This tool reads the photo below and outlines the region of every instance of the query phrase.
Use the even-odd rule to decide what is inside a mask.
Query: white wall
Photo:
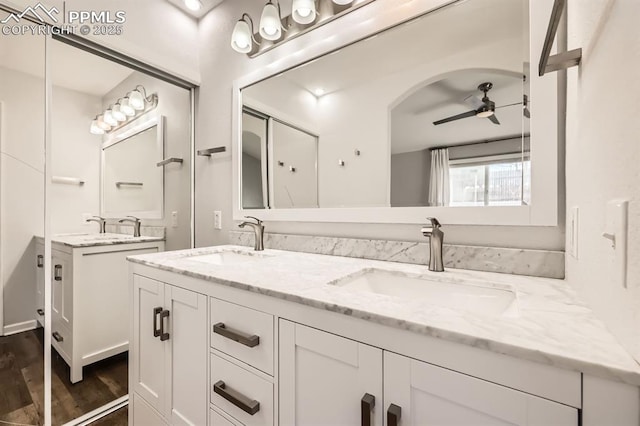
[[[567,256],[567,280],[575,287],[618,338],[636,358],[640,360],[640,255],[640,146],[638,142],[640,106],[638,99],[640,92],[640,34],[636,21],[640,15],[640,2],[632,0],[612,0],[594,1],[570,0],[569,5],[569,48],[583,47],[582,66],[570,70],[568,77],[567,164],[567,210],[574,206],[580,207],[578,259]],[[605,226],[607,201],[620,198],[629,200],[629,246],[628,290],[614,281],[612,244],[601,236]]]
[[[196,246],[227,243],[228,231],[237,227],[232,218],[232,167],[230,151],[232,111],[232,86],[234,80],[262,69],[269,69],[270,65],[276,63],[284,52],[281,47],[254,59],[250,59],[233,51],[230,46],[230,35],[237,20],[244,11],[255,17],[260,16],[261,3],[249,0],[225,1],[200,21],[200,52],[202,83],[199,93],[196,139],[197,148],[201,149],[224,144],[228,147],[228,153],[210,158],[196,157]],[[446,226],[446,241],[452,243],[563,250],[564,246],[564,227],[501,227],[479,226]],[[323,224],[270,222],[266,224],[268,232],[283,232],[303,234],[419,241],[423,239],[417,227],[412,225],[342,224],[332,224],[330,228]],[[315,30],[297,40],[305,41],[307,47],[324,44],[323,31]],[[213,213],[216,209],[223,212],[223,230],[213,230]],[[346,17],[324,26],[327,33],[339,31]],[[350,22],[366,22],[361,17],[367,7],[350,14]]]

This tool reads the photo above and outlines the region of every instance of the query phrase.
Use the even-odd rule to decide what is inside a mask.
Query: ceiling
[[[50,63],[53,85],[100,97],[106,94],[134,72],[131,69],[108,60],[72,47],[60,42],[54,41],[51,45],[50,55],[52,59]],[[44,44],[42,38],[26,36],[18,37],[4,37],[0,47],[0,66],[37,77],[44,78]]]

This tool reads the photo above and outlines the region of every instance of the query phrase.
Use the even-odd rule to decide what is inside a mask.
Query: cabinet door
[[[385,425],[418,426],[426,425],[493,426],[519,425],[536,426],[578,426],[578,409],[557,403],[449,370],[385,351],[384,358]],[[400,409],[399,415],[390,414],[391,403]]]
[[[169,340],[164,343],[169,343],[170,349],[168,357],[167,381],[171,390],[169,400],[170,405],[167,417],[173,425],[206,425],[208,406],[207,399],[207,357],[208,351],[207,300],[206,296],[179,288],[166,285],[165,305],[170,314],[167,322],[171,324],[169,331]]]
[[[44,274],[44,246],[38,243],[36,246],[36,281],[36,319],[44,326],[44,312],[45,302],[44,287],[45,283]]]
[[[160,328],[160,313],[164,308],[164,296],[165,284],[139,275],[134,275],[133,292],[133,341],[130,347],[130,364],[133,390],[146,400],[154,409],[161,413],[165,413],[166,401],[166,374],[167,346],[154,331]]]
[[[132,409],[131,407],[132,414],[129,419],[133,419],[133,425],[138,426],[162,426],[167,424],[162,417],[137,394],[133,392]]]
[[[72,263],[70,255],[54,250],[52,256],[52,311],[53,321],[57,321],[69,330],[72,330],[73,312],[73,298]]]
[[[331,426],[373,425],[382,426],[382,350],[344,338],[284,320],[280,320],[279,348],[280,382],[279,386],[280,406],[280,425]]]

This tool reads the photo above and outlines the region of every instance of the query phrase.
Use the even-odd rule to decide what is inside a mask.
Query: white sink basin
[[[257,252],[252,252],[237,250],[226,250],[207,254],[191,256],[189,259],[199,262],[215,265],[233,265],[256,261],[273,256]]]
[[[367,292],[413,300],[417,299],[431,305],[479,314],[495,316],[517,316],[516,294],[511,289],[473,283],[446,282],[436,281],[423,276],[412,276],[401,273],[374,269],[369,269],[333,283],[334,285],[357,291]]]

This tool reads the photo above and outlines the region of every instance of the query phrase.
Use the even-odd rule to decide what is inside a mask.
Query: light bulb
[[[120,111],[126,115],[126,116],[131,117],[135,115],[135,110],[130,104],[129,98],[125,97],[124,99],[120,100],[119,105],[120,103]]]
[[[340,5],[345,5],[349,4],[353,2],[353,0],[332,0],[335,4]]]
[[[184,0],[184,3],[187,8],[192,11],[197,11],[201,9],[202,8],[202,4],[200,0]]]
[[[101,135],[105,134],[105,130],[99,126],[97,118],[91,122],[90,129],[90,133],[96,135]]]
[[[144,97],[140,91],[136,89],[129,93],[127,96],[129,99],[129,104],[132,108],[136,110],[140,110],[144,109],[145,103]]]
[[[117,103],[111,107],[112,116],[119,122],[123,122],[127,120],[127,116],[126,115],[121,109],[121,104]]]
[[[95,119],[97,126],[105,131],[109,131],[111,130],[111,126],[104,121],[104,116],[102,115],[100,115]]]
[[[314,0],[293,0],[292,7],[292,16],[295,22],[302,24],[309,24],[313,22],[316,18],[316,8]]]
[[[278,8],[273,3],[269,2],[265,6],[261,15],[259,32],[262,37],[267,40],[274,41],[280,38],[282,33],[280,15]]]
[[[118,121],[113,117],[112,111],[109,109],[104,112],[103,119],[103,121],[110,126],[113,127],[118,125]]]
[[[240,53],[249,53],[252,48],[252,31],[248,23],[242,19],[236,23],[233,31],[231,45],[234,50]]]

